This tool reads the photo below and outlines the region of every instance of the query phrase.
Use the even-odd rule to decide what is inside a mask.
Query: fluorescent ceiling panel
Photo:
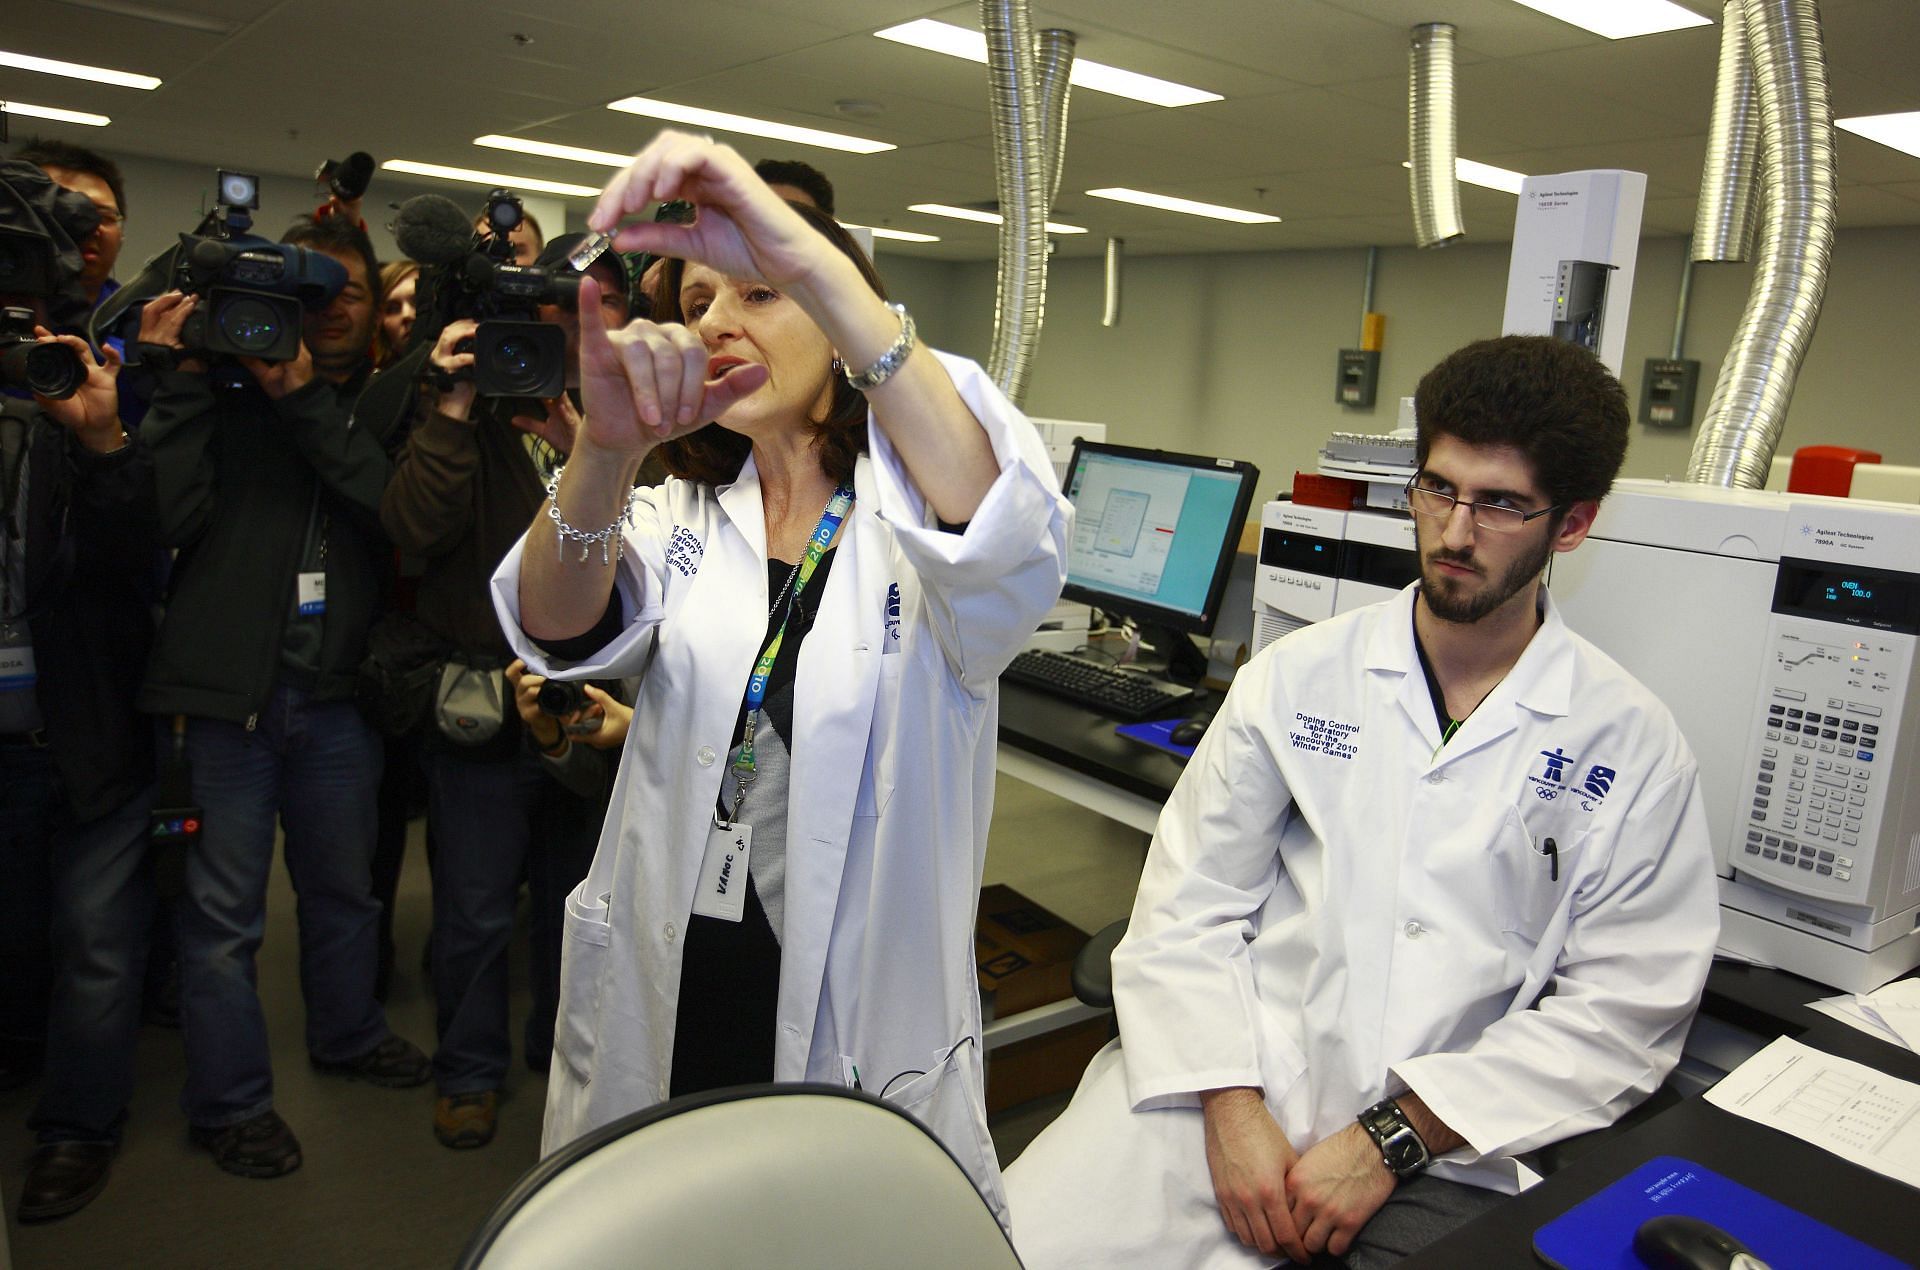
[[[1519,4],[1609,39],[1619,39],[1713,24],[1712,20],[1669,0],[1514,0]]]
[[[1224,99],[1219,94],[1076,57],[1069,72],[1071,85],[1166,107],[1177,107]],[[984,34],[980,32],[930,19],[921,19],[874,32],[879,38],[983,64],[989,62]]]
[[[844,227],[850,229],[863,229],[878,239],[883,239],[916,243],[929,243],[942,241],[938,236],[914,232],[879,227],[858,225],[848,222],[842,222]]]
[[[1835,120],[1836,126],[1860,136],[1920,158],[1920,111],[1907,112],[1855,117]]]
[[[103,115],[0,99],[0,112],[12,115],[38,118],[89,126],[103,127],[110,124],[110,118]]]
[[[623,168],[631,161],[631,155],[495,134],[489,134],[474,138],[475,145],[533,155],[567,160],[616,168]]]
[[[1456,156],[1456,177],[1458,181],[1513,194],[1519,194],[1527,174]],[[1403,161],[1401,167],[1411,168],[1410,162]]]
[[[576,197],[597,197],[601,192],[599,188],[522,176],[518,176],[394,158],[381,164],[383,170],[430,177],[459,182]]]
[[[962,220],[998,226],[1004,222],[1001,214],[977,209],[933,203],[921,203],[908,206],[908,210]],[[1044,226],[1049,233],[1068,235],[1089,233],[1086,228],[1064,223],[1049,222]]]
[[[162,82],[159,78],[117,70],[33,56],[0,49],[0,66],[92,81],[117,86],[146,90],[156,89]]]
[[[1090,196],[1180,213],[1245,224],[1277,223],[1282,219],[1277,216],[1121,187],[1111,187],[1085,191]]]
[[[893,144],[874,140],[641,97],[633,96],[609,103],[609,109],[685,125],[780,140],[803,145],[861,154],[877,153],[898,148]]]

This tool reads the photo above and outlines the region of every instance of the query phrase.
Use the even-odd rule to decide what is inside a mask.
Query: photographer
[[[0,223],[39,250],[50,286],[14,291],[26,277],[0,278],[0,305],[30,311],[36,337],[11,336],[9,370],[50,346],[66,351],[67,382],[52,395],[9,384],[0,406],[0,644],[0,782],[8,815],[0,839],[1,1032],[22,1045],[0,1058],[27,1077],[40,1059],[24,1045],[45,1030],[45,1085],[29,1123],[40,1141],[21,1189],[19,1219],[42,1222],[79,1210],[104,1187],[134,1084],[133,1050],[140,1017],[141,965],[153,903],[147,860],[147,813],[153,799],[152,732],[133,704],[152,639],[154,520],[151,460],[143,445],[124,434],[117,417],[117,354],[97,360],[81,338],[48,334],[48,325],[88,308],[82,245],[96,239],[97,212],[86,196],[61,190],[28,163],[0,162]]]
[[[278,363],[240,357],[240,384],[217,388],[207,360],[182,342],[197,301],[172,292],[146,305],[140,342],[175,349],[176,369],[161,374],[144,433],[155,458],[161,531],[179,550],[167,613],[140,703],[153,714],[183,716],[195,799],[204,810],[204,836],[189,854],[179,927],[188,1076],[183,1102],[195,1138],[224,1170],[249,1177],[277,1177],[300,1166],[299,1142],[273,1109],[272,1074],[264,1018],[253,980],[278,816],[284,829],[286,863],[297,893],[307,1047],[316,1069],[396,1088],[422,1083],[429,1072],[424,1054],[391,1032],[375,997],[377,905],[369,881],[382,746],[351,700],[385,554],[377,514],[392,468],[383,437],[353,423],[353,404],[368,376],[376,260],[366,236],[341,216],[297,223],[282,240],[327,255],[346,270],[347,283],[324,309],[307,312],[296,356]]]
[[[546,848],[550,836],[538,810],[553,783],[524,745],[519,715],[507,701],[501,674],[511,656],[488,597],[488,578],[540,509],[551,472],[569,449],[580,415],[567,394],[516,413],[512,398],[478,397],[474,381],[476,321],[462,318],[445,324],[430,360],[442,383],[427,417],[413,429],[382,503],[381,519],[398,548],[428,560],[417,594],[417,618],[453,650],[453,667],[441,678],[441,699],[455,679],[471,683],[477,700],[493,712],[468,708],[454,721],[444,705],[429,730],[427,762],[434,841],[432,961],[439,1037],[433,1068],[440,1095],[433,1122],[437,1139],[449,1147],[478,1147],[491,1140],[510,1055],[507,1003],[507,954],[519,884],[531,850]],[[607,325],[619,327],[629,319],[629,282],[621,256],[607,252],[592,264]],[[566,379],[570,392],[578,383],[577,314],[550,303],[539,308],[539,318],[566,329]],[[542,267],[561,272],[578,236],[557,239],[537,261]],[[556,910],[578,875],[551,898]]]

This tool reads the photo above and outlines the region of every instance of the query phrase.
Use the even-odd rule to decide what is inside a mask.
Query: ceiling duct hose
[[[1003,219],[999,235],[995,321],[987,368],[990,377],[1016,405],[1023,399],[1042,316],[1046,271],[1045,204],[1047,165],[1032,26],[1026,0],[981,0],[982,24],[988,50],[989,96],[998,204]]]
[[[1824,292],[1835,230],[1836,180],[1832,111],[1817,0],[1745,0],[1744,15],[1760,117],[1763,209],[1752,289],[1718,378],[1689,463],[1688,479],[1701,483],[1744,488],[1763,488],[1781,434],[1799,368],[1815,330]]]
[[[1102,320],[1102,325],[1110,328],[1119,325],[1121,317],[1122,295],[1122,270],[1124,250],[1124,240],[1118,237],[1110,237],[1106,240],[1105,263],[1105,299]]]
[[[1446,23],[1429,23],[1412,27],[1410,54],[1409,134],[1411,172],[1410,183],[1416,244],[1423,248],[1440,246],[1464,236],[1456,177],[1457,144],[1454,83],[1454,26]]]
[[[1692,259],[1705,262],[1743,261],[1750,258],[1758,203],[1754,195],[1759,161],[1760,125],[1742,0],[1727,0],[1723,14],[1721,46],[1711,122],[1693,236]]]
[[[1073,31],[1051,28],[1039,32],[1036,43],[1035,62],[1042,117],[1043,150],[1045,157],[1045,219],[1050,218],[1063,171],[1071,73],[1077,39]]]

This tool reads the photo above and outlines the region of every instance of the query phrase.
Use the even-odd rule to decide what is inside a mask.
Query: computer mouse
[[[1651,1270],[1766,1270],[1764,1266],[1745,1245],[1725,1231],[1701,1219],[1679,1214],[1668,1214],[1649,1219],[1638,1228],[1633,1239],[1633,1253]]]
[[[1205,717],[1195,717],[1176,725],[1170,732],[1169,739],[1173,744],[1185,746],[1195,746],[1202,738],[1211,720]]]

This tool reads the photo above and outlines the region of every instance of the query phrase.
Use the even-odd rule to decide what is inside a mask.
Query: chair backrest
[[[782,1270],[838,1270],[907,1266],[961,1270],[1019,1270],[1019,1262],[992,1213],[964,1171],[934,1136],[911,1116],[869,1094],[826,1085],[768,1083],[679,1098],[613,1122],[554,1153],[522,1177],[472,1239],[459,1262],[460,1270],[595,1270],[599,1268],[780,1266]]]

